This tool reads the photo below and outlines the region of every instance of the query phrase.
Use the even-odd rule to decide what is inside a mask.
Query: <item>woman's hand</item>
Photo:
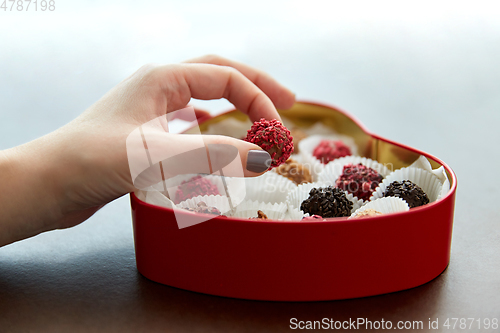
[[[152,65],[145,66],[119,84],[73,121],[52,133],[24,145],[0,152],[0,179],[4,187],[0,194],[0,246],[50,230],[74,226],[85,220],[107,203],[135,189],[128,164],[126,142],[128,136],[138,127],[169,112],[184,108],[193,97],[202,100],[226,98],[254,121],[261,118],[280,119],[276,108],[290,108],[294,102],[294,95],[266,74],[244,65],[215,56],[206,56],[181,64],[160,66]],[[252,172],[260,169],[246,159],[249,151],[262,151],[259,147],[247,142],[223,136],[203,136],[204,145],[217,144],[232,145],[238,149],[242,166],[254,165],[244,170],[244,176],[255,176],[264,172]],[[189,135],[162,133],[166,148],[187,151],[195,147]],[[262,155],[257,162],[263,163]]]

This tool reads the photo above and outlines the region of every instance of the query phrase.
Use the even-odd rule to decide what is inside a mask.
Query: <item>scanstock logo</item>
[[[200,132],[194,108],[188,107],[156,118],[140,126],[130,133],[126,141],[128,161],[133,183],[136,188],[140,198],[150,203],[173,209],[178,227],[185,228],[211,219],[209,214],[186,214],[186,210],[174,204],[177,191],[182,183],[182,190],[190,189],[193,193],[183,193],[186,198],[198,193],[194,177],[199,176],[208,180],[217,186],[219,194],[215,199],[217,203],[217,208],[224,214],[235,210],[237,205],[242,202],[246,194],[244,177],[244,170],[237,147],[225,144],[205,144],[204,137]],[[173,126],[178,119],[189,122],[191,127],[189,135],[173,133]],[[231,178],[225,177],[224,174],[231,174]]]

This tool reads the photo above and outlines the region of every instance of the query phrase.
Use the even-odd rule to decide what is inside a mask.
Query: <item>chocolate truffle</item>
[[[299,128],[296,127],[290,130],[293,141],[294,153],[297,154],[299,153],[299,145],[300,141],[308,137],[308,134]]]
[[[384,196],[386,197],[391,196],[398,197],[406,201],[410,208],[421,206],[429,203],[429,199],[427,195],[419,186],[408,180],[401,181],[395,181],[390,184],[386,189]]]
[[[257,217],[253,217],[249,219],[262,220],[267,220],[268,218],[267,216],[263,211],[259,210],[257,212],[258,216]]]
[[[363,211],[358,213],[353,217],[356,218],[370,217],[375,216],[382,215],[382,213],[373,209],[366,209]]]
[[[197,204],[197,207],[195,208],[186,208],[187,210],[198,213],[212,214],[215,215],[221,215],[221,212],[216,208],[207,206],[205,202],[201,201]]]
[[[283,176],[289,179],[298,185],[300,184],[312,182],[312,177],[310,172],[308,168],[301,164],[290,158],[286,162],[275,169],[278,174]]]
[[[250,130],[248,130],[246,138],[244,140],[255,144],[259,146],[270,154],[272,161],[270,168],[279,166],[287,160],[293,151],[293,147],[292,138],[289,131],[282,123],[275,119],[269,121],[262,118],[258,121],[254,122]]]
[[[383,178],[377,171],[361,164],[354,165],[350,163],[344,166],[342,175],[336,180],[336,186],[354,195],[359,199],[368,200]]]
[[[192,178],[187,181],[183,181],[176,191],[175,199],[176,197],[175,203],[179,203],[186,200],[196,196],[205,195],[218,195],[220,194],[216,185],[200,175],[199,175]]]
[[[320,160],[323,164],[327,164],[331,161],[341,157],[350,156],[351,152],[350,148],[346,145],[340,140],[322,140],[315,148],[313,152],[313,156]]]
[[[301,203],[300,209],[305,213],[309,213],[311,215],[319,215],[325,218],[350,216],[353,204],[346,196],[344,191],[338,188],[331,186],[320,188],[313,188],[309,193],[309,197]]]

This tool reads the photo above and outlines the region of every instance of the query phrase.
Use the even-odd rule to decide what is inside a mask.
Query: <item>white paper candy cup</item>
[[[303,158],[301,154],[291,154],[289,159],[293,159],[294,161],[302,164],[303,162]],[[272,169],[275,170],[275,168]]]
[[[384,165],[374,160],[365,157],[357,156],[347,156],[335,160],[327,164],[323,170],[319,175],[318,180],[320,182],[324,182],[332,184],[335,184],[337,179],[342,175],[343,171],[343,167],[348,164],[352,164],[354,165],[361,164],[372,169],[376,171],[385,178],[385,177],[392,172]]]
[[[244,201],[236,207],[236,210],[232,216],[238,218],[248,218],[257,217],[258,215],[257,211],[260,210],[267,215],[268,219],[276,220],[280,220],[284,219],[287,209],[287,205],[284,203],[265,203],[257,201]]]
[[[230,196],[235,205],[238,204],[244,200],[245,186],[244,178],[228,177],[224,177],[216,175],[207,175],[203,174],[201,176],[217,186],[220,195],[225,196]],[[184,181],[188,181],[199,175],[197,174],[185,174],[183,175],[179,175],[165,180],[164,185],[167,189],[168,196],[172,199],[172,201],[176,202],[176,192],[180,185]],[[224,186],[224,182],[226,183]]]
[[[309,193],[312,188],[317,188],[329,186],[328,184],[317,182],[313,183],[302,184],[297,187],[297,189],[293,190],[288,196],[286,201],[290,211],[295,208],[300,210],[301,203],[309,197]],[[351,213],[362,206],[363,201],[354,196],[348,192],[344,191],[346,195],[347,199],[348,199],[353,203],[353,207]]]
[[[335,131],[331,128],[327,126],[320,122],[316,122],[315,124],[310,127],[306,128],[301,128],[303,131],[309,135],[336,135]]]
[[[347,156],[335,160],[327,164],[319,175],[317,180],[320,182],[331,184],[335,186],[337,179],[342,175],[344,166],[351,163],[351,164],[356,165],[360,163],[365,166],[373,169],[384,177],[390,174],[392,172],[387,167],[380,163],[374,160],[365,157],[357,156]]]
[[[162,193],[158,191],[151,189],[152,190],[145,191],[139,190],[135,192],[137,197],[141,200],[147,203],[157,206],[168,208],[174,208],[175,204],[166,196]]]
[[[287,118],[282,116],[281,118],[282,120],[282,124],[286,127],[290,129],[298,128],[299,129],[307,134],[308,136],[313,135],[330,135],[335,134],[335,131],[331,128],[318,121],[318,122],[314,123],[312,126],[308,127],[297,126],[294,122]]]
[[[199,196],[188,199],[176,205],[176,208],[183,208],[181,209],[191,208],[196,209],[199,202],[203,202],[209,207],[213,207],[218,209],[223,215],[227,215],[231,210],[231,206],[227,197],[218,195],[216,196],[212,195]]]
[[[284,203],[288,194],[298,186],[295,183],[285,177],[281,176],[274,172],[266,172],[265,174],[258,177],[248,177],[244,179],[245,183],[245,189],[246,193],[245,197],[245,201],[257,201],[265,203]]]
[[[383,214],[387,214],[397,212],[409,211],[409,207],[407,203],[403,199],[396,197],[383,197],[385,198],[380,198],[373,201],[368,202],[364,205],[352,213],[350,218],[354,218],[358,214],[368,209],[372,209],[379,212]]]
[[[350,149],[353,156],[357,155],[357,147],[353,139],[353,138],[343,135],[335,134],[330,135],[313,135],[302,140],[299,144],[299,148],[303,163],[305,165],[310,169],[314,182],[319,180],[318,176],[323,170],[325,166],[320,160],[313,156],[313,151],[319,144],[323,140],[340,140],[344,142]]]
[[[303,219],[305,217],[310,215],[308,214],[304,214],[304,212],[297,208],[293,207],[288,207],[288,209],[285,214],[284,220],[287,221],[299,221]]]
[[[417,168],[408,167],[406,168],[398,169],[387,176],[374,191],[370,201],[383,197],[387,187],[390,184],[395,181],[409,180],[419,186],[427,195],[430,202],[436,201],[439,197],[442,190],[442,185],[438,178],[432,172]]]
[[[445,170],[443,166],[433,170],[431,164],[425,156],[421,155],[415,162],[410,165],[410,167],[420,168],[431,172],[441,181],[442,185],[442,189],[437,199],[438,199],[444,196],[449,192],[450,188],[450,183]]]

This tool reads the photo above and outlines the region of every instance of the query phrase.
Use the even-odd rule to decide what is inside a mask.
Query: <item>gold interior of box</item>
[[[290,110],[278,110],[281,116],[285,117],[291,121],[295,125],[300,128],[307,128],[319,122],[331,128],[337,133],[347,135],[353,138],[358,147],[359,155],[376,160],[393,170],[408,166],[416,160],[420,155],[417,153],[391,143],[377,139],[366,133],[350,118],[342,113],[331,108],[323,106],[298,102]],[[210,125],[214,124],[229,118],[234,118],[237,120],[244,121],[248,119],[248,116],[238,111],[232,111],[213,118],[206,121],[199,125],[201,133],[205,133]],[[437,161],[428,158],[433,169],[442,166]],[[451,185],[452,179],[447,170],[448,179]],[[195,133],[188,130],[186,133]]]

